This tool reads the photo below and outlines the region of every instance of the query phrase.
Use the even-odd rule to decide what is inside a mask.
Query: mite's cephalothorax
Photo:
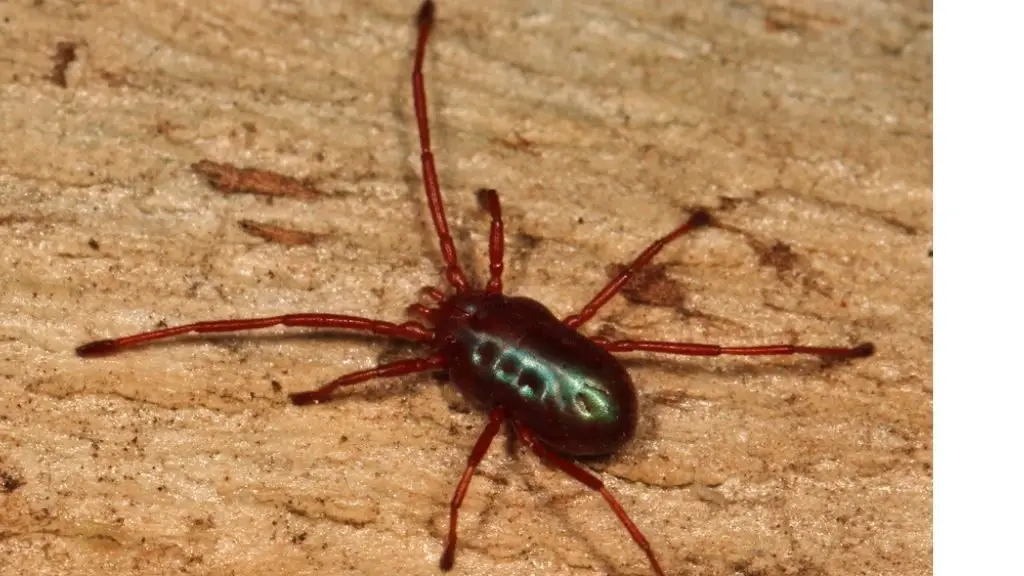
[[[421,320],[397,323],[343,315],[307,313],[252,319],[208,321],[84,344],[75,350],[80,357],[106,356],[151,341],[188,333],[232,332],[280,325],[351,330],[415,342],[429,350],[426,355],[347,374],[315,390],[289,395],[294,405],[327,402],[336,389],[376,378],[445,369],[456,388],[489,411],[489,421],[478,438],[451,501],[449,533],[440,563],[444,571],[453,567],[458,512],[474,472],[503,423],[508,420],[520,441],[544,460],[600,493],[647,557],[655,574],[665,574],[645,537],[597,476],[572,461],[571,457],[611,454],[634,436],[637,420],[637,392],[628,374],[612,354],[635,351],[697,356],[806,354],[834,358],[870,357],[875,348],[868,342],[850,348],[777,345],[738,347],[660,341],[595,339],[577,331],[670,241],[711,221],[706,211],[695,212],[685,223],[649,246],[576,313],[560,320],[536,300],[502,295],[503,225],[497,191],[480,190],[480,200],[491,216],[488,284],[481,288],[471,287],[459,263],[446,219],[431,148],[422,67],[426,43],[434,22],[434,4],[429,0],[422,4],[417,17],[418,32],[412,80],[426,197],[442,251],[449,291],[426,287],[423,292],[435,305],[413,304],[408,310]]]

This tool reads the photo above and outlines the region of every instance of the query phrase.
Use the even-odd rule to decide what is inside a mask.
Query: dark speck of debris
[[[25,485],[25,481],[10,473],[5,471],[0,471],[0,491],[6,493],[10,493]]]
[[[279,392],[283,389],[282,388],[281,384],[276,380],[271,380],[271,385],[272,389],[275,393]]]
[[[56,52],[53,58],[54,64],[50,75],[50,79],[53,83],[62,88],[67,88],[67,70],[71,62],[76,61],[76,44],[72,42],[58,42]]]
[[[291,229],[266,223],[262,223],[250,220],[240,220],[238,223],[240,228],[250,235],[258,237],[270,242],[291,246],[297,246],[313,244],[322,236],[315,233],[299,230]]]
[[[96,250],[100,249],[99,248],[99,244],[97,240],[90,238],[88,241],[88,245],[91,249]]]
[[[763,266],[769,266],[776,269],[780,273],[784,273],[792,270],[796,262],[797,258],[792,249],[789,245],[781,241],[777,241],[769,248],[761,253],[759,259],[759,263]]]
[[[655,306],[676,307],[682,305],[685,294],[683,286],[666,273],[667,264],[650,264],[639,270],[634,276],[621,290],[622,295],[630,302]],[[623,269],[623,265],[612,264],[607,267],[606,272],[612,278]]]
[[[309,201],[325,195],[318,189],[308,180],[302,180],[270,171],[250,168],[239,168],[229,164],[215,162],[208,160],[202,160],[192,165],[194,171],[205,178],[217,190],[226,194],[253,194],[274,197],[286,197]]]

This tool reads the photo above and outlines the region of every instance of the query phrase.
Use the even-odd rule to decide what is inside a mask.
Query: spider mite
[[[588,338],[578,332],[625,284],[671,241],[711,221],[706,211],[694,212],[685,223],[651,244],[577,312],[561,319],[536,300],[502,294],[504,235],[499,197],[495,189],[480,190],[478,199],[490,215],[489,282],[482,288],[472,286],[461,267],[447,223],[431,146],[422,68],[427,41],[434,24],[434,3],[428,0],[419,9],[416,24],[418,30],[412,79],[425,193],[444,263],[445,290],[429,287],[422,289],[433,305],[412,304],[407,312],[420,319],[398,323],[345,315],[306,313],[251,319],[207,321],[84,344],[75,350],[80,357],[107,356],[148,342],[188,333],[219,333],[264,328],[277,325],[350,330],[414,342],[428,349],[425,355],[347,374],[314,390],[289,395],[295,406],[328,402],[336,389],[374,379],[445,369],[458,390],[488,412],[488,420],[475,443],[451,501],[449,531],[439,565],[444,571],[453,567],[459,509],[475,471],[504,422],[509,422],[519,440],[540,458],[600,494],[646,556],[655,575],[665,574],[646,538],[601,479],[572,460],[576,457],[606,455],[616,452],[634,436],[638,413],[637,391],[628,373],[612,354],[639,351],[692,356],[805,354],[831,358],[870,357],[875,347],[869,342],[848,348],[775,345],[736,347],[679,342]]]

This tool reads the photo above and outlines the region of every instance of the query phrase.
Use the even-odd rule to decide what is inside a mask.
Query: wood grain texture
[[[439,282],[439,254],[422,197],[409,84],[415,2],[61,1],[0,3],[0,499],[0,574],[436,575],[451,490],[484,419],[435,378],[413,377],[367,384],[324,407],[292,408],[285,395],[414,350],[368,338],[287,333],[170,342],[102,360],[80,361],[71,350],[84,341],[197,320],[323,310],[399,321],[420,287]],[[723,225],[680,240],[658,259],[656,293],[615,299],[587,329],[600,334],[734,344],[876,342],[875,358],[842,366],[792,360],[634,358],[627,362],[642,392],[644,423],[632,449],[595,466],[631,513],[672,575],[931,574],[931,3],[918,1],[576,2],[474,0],[442,2],[427,62],[427,83],[441,180],[460,253],[478,278],[485,273],[487,221],[471,192],[484,185],[501,191],[506,216],[509,293],[534,296],[562,315],[587,302],[611,270],[699,207],[711,209]],[[601,499],[525,454],[495,448],[483,464],[465,503],[454,575],[649,574],[648,565]],[[188,167],[202,160],[271,170],[315,185],[324,197],[298,199],[220,194]],[[318,235],[315,244],[292,246],[264,241],[238,228],[244,219]]]

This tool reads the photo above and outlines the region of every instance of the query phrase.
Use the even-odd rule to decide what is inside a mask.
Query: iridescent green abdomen
[[[524,298],[509,298],[499,295],[469,294],[454,302],[452,320],[438,325],[438,333],[451,360],[449,370],[454,383],[468,396],[487,406],[503,405],[514,419],[533,431],[539,439],[560,452],[571,455],[593,455],[612,453],[632,437],[636,427],[637,409],[636,392],[628,374],[612,356],[590,340],[564,325],[538,302]]]

